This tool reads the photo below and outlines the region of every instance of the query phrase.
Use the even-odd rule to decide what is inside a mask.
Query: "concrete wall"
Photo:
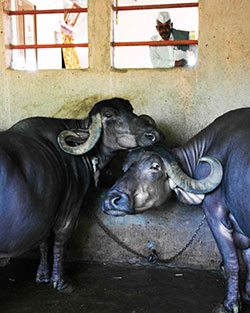
[[[250,4],[249,0],[226,0],[222,1],[210,0],[199,0],[199,9],[200,30],[199,37],[199,58],[197,67],[193,69],[182,68],[172,69],[114,70],[110,68],[110,0],[89,0],[89,68],[85,70],[45,70],[34,72],[13,71],[4,67],[5,62],[3,24],[3,14],[1,9],[0,20],[0,43],[1,47],[0,66],[0,78],[2,82],[0,92],[0,106],[1,110],[0,125],[4,128],[25,117],[35,115],[78,117],[85,116],[94,102],[101,99],[116,96],[127,98],[131,101],[137,113],[144,112],[153,116],[161,127],[169,137],[169,143],[173,144],[181,142],[187,139],[213,120],[217,116],[231,109],[248,105],[250,90],[248,81],[250,69],[250,44],[249,40],[250,30],[248,20],[249,16]]]
[[[250,96],[249,80],[250,72],[250,33],[249,22],[250,0],[224,0],[220,1],[212,0],[199,0],[199,58],[197,66],[193,69],[184,68],[170,69],[147,69],[115,70],[110,68],[110,0],[89,0],[88,16],[89,26],[89,68],[85,70],[45,70],[34,72],[17,71],[6,69],[5,64],[6,55],[4,38],[8,37],[3,27],[6,16],[3,12],[3,7],[8,5],[8,0],[1,1],[0,16],[0,82],[0,128],[6,128],[22,118],[35,115],[62,117],[84,117],[95,102],[102,99],[116,96],[129,99],[133,105],[136,113],[145,113],[152,116],[167,136],[167,141],[171,146],[182,143],[208,124],[215,118],[225,112],[235,108],[247,106]],[[128,218],[124,226],[125,233],[131,230],[133,221]],[[118,221],[110,222],[115,223],[115,227],[122,228]],[[142,225],[144,217],[136,217]],[[208,248],[214,251],[212,243]],[[209,237],[206,242],[211,242]]]
[[[200,225],[204,215],[202,208],[198,206],[184,205],[172,198],[170,202],[158,208],[153,208],[141,214],[122,217],[112,217],[105,214],[100,210],[100,206],[102,199],[105,194],[105,188],[97,193],[93,192],[88,195],[88,203],[83,208],[80,216],[79,223],[69,243],[67,253],[67,258],[71,260],[81,260],[130,264],[137,265],[150,265],[147,259],[152,252],[148,246],[148,242],[151,242],[159,258],[165,261],[157,264],[161,266],[176,267],[190,267],[194,268],[219,269],[219,264],[221,260],[218,250],[206,221],[201,227]],[[183,251],[178,257],[173,257]]]

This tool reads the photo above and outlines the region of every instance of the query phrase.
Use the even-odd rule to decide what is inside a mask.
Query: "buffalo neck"
[[[119,151],[115,151],[101,144],[97,144],[88,154],[90,157],[91,158],[97,158],[97,166],[99,170],[102,170],[113,158],[118,152]]]
[[[205,155],[207,148],[207,143],[204,136],[198,134],[187,142],[187,143],[180,147],[176,148],[173,149],[174,152],[178,157],[179,158],[184,171],[189,175],[192,176],[196,168],[200,158]]]

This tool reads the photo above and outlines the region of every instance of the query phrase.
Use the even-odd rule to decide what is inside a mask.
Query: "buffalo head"
[[[143,211],[152,207],[156,207],[162,204],[171,197],[171,190],[174,190],[183,200],[188,199],[188,203],[192,202],[196,204],[201,203],[205,194],[212,191],[220,184],[222,177],[222,167],[219,161],[213,158],[207,157],[202,157],[199,161],[208,162],[211,168],[209,176],[200,180],[196,180],[186,175],[182,170],[175,155],[171,150],[160,144],[157,144],[152,147],[137,149],[128,154],[128,158],[124,165],[125,174],[120,178],[108,192],[102,204],[102,208],[105,213],[115,216],[119,216],[136,213]]]
[[[58,137],[58,142],[61,149],[70,154],[79,155],[83,155],[92,149],[101,137],[102,145],[111,151],[125,150],[141,146],[143,147],[151,145],[161,139],[162,135],[150,121],[150,120],[144,117],[145,116],[140,117],[134,114],[131,104],[126,100],[118,98],[111,99],[97,102],[90,112],[88,117],[89,125],[87,125],[87,129],[67,130],[61,132]],[[68,144],[69,141],[73,142],[73,146]]]

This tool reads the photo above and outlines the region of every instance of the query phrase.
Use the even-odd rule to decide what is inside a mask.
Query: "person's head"
[[[173,27],[173,23],[171,23],[171,19],[169,13],[165,11],[166,12],[160,12],[157,17],[156,24],[157,22],[156,28],[159,34],[162,38],[164,40],[169,40],[170,35]]]

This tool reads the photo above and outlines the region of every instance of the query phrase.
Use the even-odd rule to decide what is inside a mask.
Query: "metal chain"
[[[142,254],[137,252],[131,248],[127,246],[124,242],[120,241],[117,236],[115,236],[101,220],[96,214],[95,212],[94,215],[94,216],[98,225],[102,228],[105,233],[119,245],[124,249],[139,257],[148,259]]]
[[[153,255],[148,256],[148,257],[136,251],[131,248],[126,244],[123,242],[116,236],[110,230],[101,220],[96,214],[94,211],[94,216],[98,225],[99,225],[108,236],[124,249],[133,254],[137,256],[148,260],[149,262],[154,263],[162,263],[167,264],[173,261],[183,253],[193,242],[197,236],[206,219],[206,216],[204,215],[190,240],[187,243],[180,251],[173,256],[167,259],[162,259],[158,257],[155,250],[153,250]],[[151,256],[153,261],[151,262],[150,260]]]
[[[173,256],[167,259],[163,259],[159,258],[159,262],[164,263],[169,263],[175,259],[183,253],[193,242],[197,236],[201,228],[206,220],[206,216],[204,215],[195,231],[193,235],[186,245],[177,253]]]

